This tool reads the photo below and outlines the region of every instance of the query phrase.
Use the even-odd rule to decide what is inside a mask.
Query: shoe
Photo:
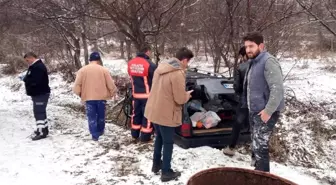
[[[132,137],[131,141],[129,142],[132,144],[136,144],[140,141],[138,140],[140,139]]]
[[[103,132],[98,135],[100,136],[104,135],[104,130]]]
[[[233,149],[228,146],[229,147],[226,147],[223,151],[224,154],[228,156],[232,156],[231,157],[235,155],[235,150]]]
[[[177,179],[177,178],[181,176],[181,172],[176,171],[175,173],[173,170],[168,170],[170,171],[161,174],[161,180],[162,182],[166,182]]]
[[[98,141],[100,139],[98,138],[92,137],[93,142],[94,141]]]
[[[31,139],[34,141],[40,140],[45,138],[48,136],[46,135],[36,135]]]
[[[49,133],[49,127],[46,127],[45,130],[47,136]]]
[[[42,133],[45,132],[46,137],[49,133],[49,128],[47,127],[42,129]],[[40,135],[40,132],[38,130],[38,129],[34,131],[35,136],[36,135]]]
[[[35,130],[34,133],[35,135],[39,135],[40,134],[38,130]]]
[[[251,164],[251,167],[256,167],[256,161],[253,157],[251,160],[250,166]]]
[[[147,140],[141,140],[140,138],[140,142],[143,144],[149,144],[154,143],[154,140],[153,139]]]
[[[157,165],[156,166],[153,162],[152,171],[155,175],[156,174],[161,170],[163,161],[161,160],[159,164]]]

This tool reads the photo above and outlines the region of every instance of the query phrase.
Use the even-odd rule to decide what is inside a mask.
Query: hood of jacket
[[[181,61],[176,58],[172,58],[160,64],[156,70],[158,74],[162,75],[175,71],[179,70],[183,70],[182,64]]]

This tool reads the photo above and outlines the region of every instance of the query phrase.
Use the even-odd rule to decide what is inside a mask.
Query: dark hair
[[[244,56],[246,55],[246,50],[245,46],[242,46],[239,51],[239,55]]]
[[[37,58],[37,55],[36,54],[32,52],[29,52],[25,54],[24,57],[25,58],[31,57],[36,58]]]
[[[247,33],[246,37],[245,35],[243,39],[244,42],[247,41],[255,42],[257,45],[261,45],[259,44],[264,43],[264,39],[262,34],[259,32],[255,32],[257,31],[253,32]]]
[[[142,45],[139,51],[139,52],[144,53],[148,52],[146,51],[151,51],[151,49],[150,45],[146,44],[145,44],[143,45]]]
[[[177,52],[175,57],[180,60],[187,59],[189,60],[194,57],[194,53],[193,55],[192,51],[185,47],[181,48],[177,51]]]

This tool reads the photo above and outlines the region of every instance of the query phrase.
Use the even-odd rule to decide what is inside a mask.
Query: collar
[[[149,56],[148,57],[145,53],[139,52],[138,54],[137,52],[137,57],[140,57],[146,59],[150,59]]]
[[[265,55],[267,51],[266,50],[262,51],[255,59],[252,59],[253,62],[259,62],[261,58]]]
[[[34,64],[40,60],[41,59],[36,59],[30,66],[34,65]]]

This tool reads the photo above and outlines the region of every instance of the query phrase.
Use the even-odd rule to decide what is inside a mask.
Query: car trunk
[[[187,80],[187,85],[186,83],[187,90],[194,90],[192,97],[187,104],[184,105],[183,110],[183,119],[182,126],[178,129],[180,129],[180,135],[185,137],[200,136],[214,135],[227,134],[231,134],[233,125],[235,123],[236,107],[238,103],[234,93],[233,86],[233,80],[224,77],[220,77],[212,76],[196,73],[188,73]],[[216,126],[209,128],[201,128],[193,127],[190,117],[197,112],[202,112],[191,107],[189,102],[195,102],[195,100],[199,102],[199,105],[207,111],[212,111],[216,113],[220,119],[220,120]]]
[[[218,134],[230,134],[232,131],[232,126],[234,123],[235,112],[233,108],[234,107],[224,109],[221,105],[218,105],[218,103],[214,103],[210,101],[199,99],[199,97],[195,97],[197,98],[190,98],[192,99],[188,102],[192,102],[193,100],[197,100],[201,102],[203,108],[207,111],[212,111],[216,113],[219,117],[221,119],[218,123],[217,126],[209,128],[202,127],[202,128],[193,127],[192,125],[191,129],[192,135],[197,136],[211,135]],[[191,124],[192,124],[190,117],[197,112],[201,112],[200,111],[194,110],[187,106],[189,105],[187,103],[184,107],[186,110],[184,116],[186,116],[188,120],[187,122]]]

